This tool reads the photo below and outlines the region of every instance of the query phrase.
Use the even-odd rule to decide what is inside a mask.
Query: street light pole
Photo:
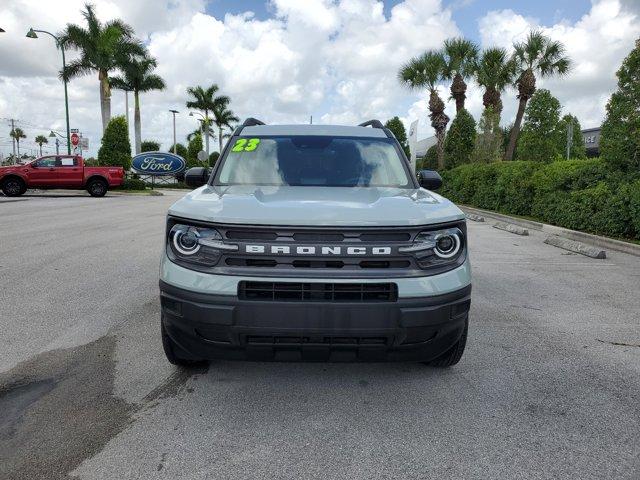
[[[58,137],[64,138],[62,135],[52,130],[51,131],[49,135],[50,138],[55,138],[56,150],[56,155],[59,155],[59,148],[60,142]]]
[[[176,110],[168,110],[172,113],[173,117],[173,153],[176,154],[176,116],[179,112]]]
[[[208,158],[209,154],[209,119],[199,112],[191,112],[190,111],[189,116],[194,116],[194,114],[200,115],[202,119],[202,133],[205,138],[205,148],[207,156]],[[205,130],[206,128],[206,132],[205,134]]]
[[[65,106],[66,125],[67,143],[67,154],[71,156],[70,126],[69,119],[68,91],[67,86],[67,80],[63,75]],[[26,36],[29,38],[38,38],[36,32],[41,33],[47,34],[54,38],[56,46],[60,48],[62,54],[63,74],[66,69],[65,51],[63,46],[60,42],[57,36],[47,31],[41,30],[35,30],[31,27]]]

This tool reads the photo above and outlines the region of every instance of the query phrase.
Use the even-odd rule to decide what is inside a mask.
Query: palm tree
[[[206,89],[200,86],[190,87],[187,89],[187,93],[193,97],[186,102],[186,107],[192,109],[200,110],[204,113],[206,130],[209,131],[210,122],[209,113],[214,111],[217,106],[222,105],[226,106],[231,102],[228,96],[215,96],[219,89],[219,87],[215,84],[213,84]],[[207,156],[209,153],[209,135],[205,135],[206,147]]]
[[[22,129],[18,127],[16,127],[10,131],[10,136],[16,141],[17,147],[17,154],[18,158],[20,156],[19,145],[20,139],[24,139],[27,138],[26,135]]]
[[[164,81],[159,75],[152,73],[157,65],[156,59],[145,55],[145,56],[133,58],[126,63],[120,66],[123,75],[110,78],[111,87],[122,90],[129,91],[133,91],[134,97],[134,121],[135,143],[135,154],[141,153],[141,128],[140,105],[139,93],[155,90],[163,90],[166,86]]]
[[[217,126],[218,130],[219,151],[222,152],[223,129],[227,128],[231,129],[233,123],[238,122],[239,118],[234,115],[232,111],[227,109],[228,103],[229,102],[221,101],[213,108],[213,123]],[[218,97],[222,99],[227,97]]]
[[[73,48],[80,51],[80,57],[70,62],[61,73],[61,77],[66,80],[96,72],[98,73],[103,131],[105,130],[111,116],[111,91],[109,81],[109,73],[120,65],[126,64],[133,55],[144,55],[144,47],[138,40],[133,39],[133,29],[120,20],[113,20],[103,24],[96,17],[93,5],[86,4],[82,14],[87,24],[87,28],[72,24],[68,24],[66,28],[60,35],[60,44],[66,48]]]
[[[46,136],[42,135],[38,135],[35,137],[35,141],[39,146],[40,152],[40,156],[42,156],[43,155],[42,150],[42,145],[48,143],[48,139]]]
[[[501,94],[507,86],[513,82],[515,70],[515,63],[509,56],[508,52],[502,48],[490,48],[483,51],[477,62],[475,69],[475,74],[477,83],[485,88],[483,96],[483,104],[485,108],[492,108],[499,116],[503,107],[501,98]]]
[[[509,144],[505,156],[505,160],[512,160],[523,117],[527,103],[536,90],[536,74],[543,78],[553,75],[564,75],[568,73],[571,67],[571,59],[565,55],[565,47],[561,42],[552,40],[539,31],[531,31],[524,42],[514,43],[514,49],[513,60],[515,64],[517,78],[516,85],[518,92],[519,105],[513,128],[511,132]]]
[[[438,93],[437,87],[442,77],[445,67],[445,61],[441,52],[429,51],[420,56],[412,59],[401,68],[398,75],[400,82],[413,89],[421,89],[426,87],[429,91],[430,96],[429,101],[429,105],[431,124],[436,133],[437,141],[437,148],[438,166],[441,170],[444,165],[444,139],[446,126],[449,121],[449,117],[444,113],[445,105]]]
[[[470,76],[474,74],[475,67],[478,54],[478,47],[474,42],[461,38],[453,38],[445,41],[443,52],[445,63],[443,74],[444,79],[452,80],[451,89],[451,97],[456,101],[456,114],[464,108],[467,86],[464,80],[464,76]]]

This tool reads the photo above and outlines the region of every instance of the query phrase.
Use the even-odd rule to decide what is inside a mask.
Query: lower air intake
[[[398,297],[397,285],[393,283],[309,283],[287,282],[260,282],[240,281],[238,288],[238,297],[243,300],[266,301],[299,301],[322,302],[396,302]]]

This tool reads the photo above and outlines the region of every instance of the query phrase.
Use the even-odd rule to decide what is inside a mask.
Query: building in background
[[[601,131],[601,127],[597,127],[595,128],[585,129],[581,131],[583,137],[586,150],[587,157],[596,157],[600,155],[599,146],[600,135]]]

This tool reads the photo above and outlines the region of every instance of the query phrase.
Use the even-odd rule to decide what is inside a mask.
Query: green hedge
[[[117,189],[124,190],[144,190],[146,187],[146,183],[142,180],[138,178],[126,178],[121,186],[117,187]]]
[[[548,164],[522,161],[463,165],[442,173],[444,184],[442,194],[455,202],[504,213],[532,217],[551,224],[602,235],[640,239],[640,178],[609,171],[606,162],[596,158],[587,160],[566,160],[553,162]]]

